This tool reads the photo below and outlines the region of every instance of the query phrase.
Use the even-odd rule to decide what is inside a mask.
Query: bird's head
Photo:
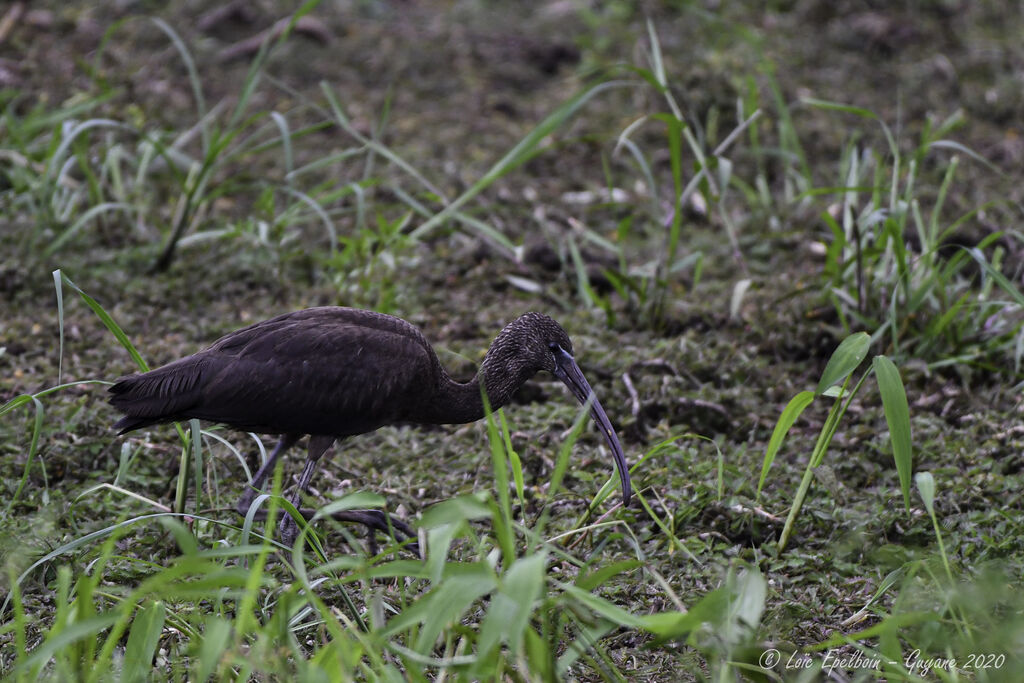
[[[489,385],[499,382],[514,384],[515,389],[542,369],[555,374],[561,357],[565,354],[572,355],[572,343],[567,333],[556,321],[541,313],[529,312],[515,319],[498,334],[488,351],[483,366]]]
[[[495,339],[487,353],[481,368],[488,396],[508,396],[540,370],[548,371],[564,383],[581,404],[586,405],[590,400],[590,412],[612,452],[621,481],[624,503],[628,505],[632,493],[627,464],[616,434],[604,410],[574,358],[572,343],[567,333],[556,321],[541,313],[531,312],[521,316],[506,326]]]

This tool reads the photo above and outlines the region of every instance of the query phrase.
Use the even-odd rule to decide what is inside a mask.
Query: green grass
[[[146,29],[159,37],[193,102],[186,119],[169,122],[112,87],[99,50],[92,92],[29,107],[13,93],[1,94],[0,204],[10,217],[0,280],[21,284],[0,333],[4,591],[0,620],[0,672],[9,680],[546,680],[798,680],[806,663],[810,681],[834,664],[849,678],[903,680],[1013,680],[1024,635],[1018,413],[1024,339],[1014,171],[1000,170],[966,142],[970,112],[895,123],[892,92],[796,98],[790,72],[766,56],[779,48],[733,15],[660,9],[716,47],[708,54],[621,2],[581,13],[589,30],[579,71],[553,93],[515,93],[509,108],[530,112],[496,142],[457,130],[451,172],[407,136],[412,92],[398,87],[375,109],[333,81],[294,86],[278,72],[293,38],[266,45],[239,78],[220,84],[174,21],[131,19],[109,29],[104,51]],[[323,302],[365,306],[409,317],[426,329],[445,365],[467,371],[498,322],[526,308],[548,309],[566,325],[627,446],[638,502],[625,511],[585,415],[542,382],[527,387],[547,400],[525,398],[479,424],[442,431],[385,429],[355,441],[322,474],[321,511],[297,547],[285,548],[264,532],[291,507],[282,495],[287,462],[261,502],[269,522],[230,511],[261,440],[193,422],[114,439],[101,389],[120,372],[182,355],[257,316]],[[419,528],[425,559],[380,536],[374,544],[330,518],[333,511],[384,506]],[[531,264],[525,254],[538,239],[556,256],[554,273]],[[609,56],[618,44],[635,45],[628,59]],[[978,232],[982,215],[1003,229]],[[683,79],[701,72],[701,88]]]
[[[987,161],[961,144],[942,138],[958,124],[955,118],[924,130],[921,140],[906,161],[887,125],[881,124],[888,146],[888,159],[852,144],[845,152],[837,191],[843,197],[838,219],[827,213],[822,215],[832,233],[824,270],[830,281],[829,299],[846,325],[867,329],[896,353],[926,360],[932,367],[953,364],[999,369],[1004,358],[1012,358],[1011,375],[1020,376],[1021,360],[1019,341],[1024,324],[1024,297],[1018,287],[998,274],[1006,250],[998,244],[1003,234],[996,231],[973,245],[959,244],[954,233],[986,207],[978,206],[951,220],[942,218],[947,197],[955,189],[959,155],[940,161],[948,164],[937,188],[922,186],[917,170],[934,156],[952,149],[998,173]],[[878,116],[865,109],[809,99],[809,105],[878,122]]]
[[[779,539],[778,548],[780,552],[785,549],[814,476],[814,470],[820,467],[844,415],[869,376],[875,374],[884,410],[905,507],[909,510],[910,475],[912,471],[911,431],[906,394],[898,369],[886,356],[875,356],[870,372],[865,372],[851,388],[852,375],[865,358],[870,344],[870,337],[865,333],[859,333],[846,338],[831,356],[815,391],[803,391],[790,400],[775,426],[765,454],[757,489],[760,496],[772,464],[789,429],[816,397],[832,397],[834,402],[811,453],[799,487],[795,495]]]
[[[419,681],[432,672],[446,671],[473,679],[502,677],[522,670],[548,677],[565,677],[581,659],[599,670],[616,671],[597,639],[617,627],[642,627],[643,620],[592,592],[617,575],[644,566],[639,560],[603,567],[567,552],[544,534],[546,514],[532,525],[513,517],[506,471],[511,462],[517,483],[523,479],[503,415],[500,429],[491,415],[487,419],[499,500],[486,493],[456,498],[426,510],[420,523],[429,552],[425,560],[403,558],[396,548],[371,557],[345,532],[354,553],[329,558],[311,525],[290,550],[253,528],[252,512],[240,528],[199,512],[192,513],[164,512],[134,516],[56,547],[11,580],[11,590],[2,610],[13,615],[3,628],[20,646],[7,671],[15,680],[36,680],[42,675],[79,680],[146,680],[158,645],[164,645],[163,670],[173,677],[309,677],[319,670],[330,678],[407,676]],[[42,567],[85,548],[89,570],[75,579],[67,565],[57,569],[56,612],[51,621],[35,622],[24,610],[22,584]],[[165,567],[114,551],[119,539],[141,527],[159,525],[176,542],[179,554]],[[560,452],[549,495],[556,496],[575,440],[589,416],[582,410]],[[335,501],[319,514],[327,521],[333,511],[380,506],[381,497],[355,493]],[[0,416],[28,404],[37,406],[33,444],[38,442],[45,393],[15,399],[0,409]],[[183,432],[179,490],[187,485],[189,456],[200,439],[195,420],[190,434]],[[79,292],[119,340],[134,352],[120,328],[93,299]],[[126,571],[137,577],[138,585],[128,591],[101,589]],[[281,482],[279,466],[266,528],[273,529]],[[342,596],[350,611],[338,611],[325,596]],[[580,523],[569,535],[610,528]],[[202,455],[197,447],[193,472],[203,470]],[[30,652],[23,646],[30,637],[39,639]],[[316,552],[306,555],[306,534]],[[56,282],[74,284],[55,273]],[[110,492],[132,494],[113,485]],[[166,628],[175,632],[168,642]]]

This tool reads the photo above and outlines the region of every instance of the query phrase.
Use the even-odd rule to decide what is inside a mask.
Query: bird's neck
[[[432,406],[424,406],[428,413],[435,407],[443,413],[437,416],[437,423],[454,424],[462,424],[476,421],[484,417],[485,413],[483,394],[481,387],[482,381],[486,388],[486,396],[491,410],[495,411],[508,403],[516,388],[506,381],[486,381],[486,369],[482,368],[472,379],[464,383],[458,382],[445,375],[439,392]]]
[[[415,421],[440,424],[462,424],[476,421],[485,416],[484,392],[491,410],[495,411],[508,403],[515,392],[538,369],[522,361],[518,354],[523,345],[520,338],[524,335],[522,317],[506,326],[497,336],[487,351],[478,371],[472,379],[464,383],[453,380],[439,363],[436,367],[439,379],[438,386],[430,405],[417,406]]]

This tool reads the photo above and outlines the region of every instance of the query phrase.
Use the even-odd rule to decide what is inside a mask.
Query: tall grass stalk
[[[972,209],[950,221],[943,218],[960,164],[959,155],[950,158],[936,190],[924,185],[919,173],[923,163],[938,150],[953,150],[990,165],[965,146],[941,138],[959,124],[959,117],[951,117],[936,127],[927,126],[916,148],[904,154],[889,126],[869,109],[806,98],[803,103],[818,110],[870,120],[880,126],[887,148],[887,159],[851,144],[844,154],[840,187],[815,189],[820,193],[839,193],[842,200],[837,217],[826,211],[822,217],[831,232],[823,275],[828,287],[828,297],[844,324],[871,330],[873,340],[882,341],[898,357],[918,356],[936,368],[954,361],[1004,373],[999,359],[1010,356],[1019,375],[1021,341],[1024,337],[1024,294],[1002,274],[1003,247],[1000,239],[1013,239],[1012,234],[994,233],[981,236],[972,246],[956,246],[957,234],[984,210],[995,207],[990,203]],[[987,276],[979,284],[971,270],[972,258]]]
[[[759,497],[771,467],[787,433],[800,415],[816,397],[828,397],[834,400],[809,457],[802,479],[795,494],[778,542],[779,553],[784,550],[795,527],[796,521],[814,476],[814,470],[821,465],[843,416],[869,376],[874,374],[878,383],[904,502],[909,513],[910,480],[912,469],[912,445],[909,411],[904,387],[898,371],[894,364],[884,356],[876,356],[870,370],[865,372],[850,388],[853,373],[866,357],[870,344],[870,337],[865,333],[858,333],[844,339],[829,359],[815,392],[803,391],[791,400],[777,422],[764,456],[757,491]]]

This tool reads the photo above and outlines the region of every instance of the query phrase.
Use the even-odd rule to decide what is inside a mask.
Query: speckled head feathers
[[[552,344],[557,344],[564,350],[572,355],[573,349],[572,342],[565,330],[555,320],[544,314],[536,312],[528,312],[513,321],[503,330],[502,334],[508,333],[526,337],[522,343],[527,344],[535,344],[546,349]]]
[[[497,336],[489,348],[481,367],[481,371],[485,378],[488,394],[492,396],[507,396],[512,387],[518,387],[540,370],[554,372],[555,362],[552,352],[554,346],[572,354],[572,342],[563,328],[549,316],[535,312],[529,312],[510,322]]]

